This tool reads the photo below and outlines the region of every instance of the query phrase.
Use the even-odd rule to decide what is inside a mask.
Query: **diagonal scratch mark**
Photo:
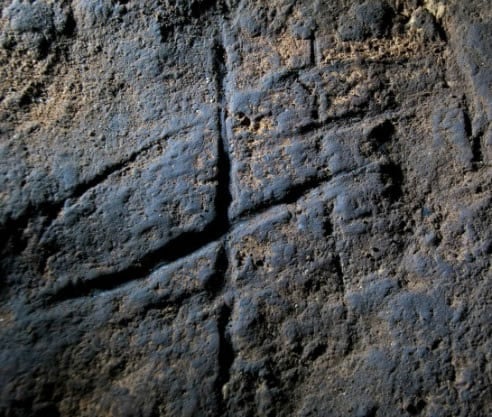
[[[0,226],[0,232],[6,236],[11,235],[20,234],[27,226],[31,217],[45,217],[45,230],[51,225],[60,214],[65,205],[65,202],[71,199],[78,199],[95,187],[102,183],[106,180],[113,174],[121,171],[134,162],[142,154],[148,151],[165,139],[183,130],[194,126],[194,124],[187,126],[182,126],[176,129],[172,129],[164,133],[132,152],[124,159],[109,165],[86,181],[79,184],[73,188],[69,195],[60,200],[54,201],[47,201],[37,204],[30,203],[22,213],[17,218],[8,220],[6,223]]]

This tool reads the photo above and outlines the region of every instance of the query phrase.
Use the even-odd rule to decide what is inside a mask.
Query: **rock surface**
[[[380,417],[385,416],[492,416],[492,285],[490,263],[492,248],[492,12],[487,1],[376,0],[356,1],[211,1],[1,0],[0,39],[0,417],[129,416],[320,416]]]

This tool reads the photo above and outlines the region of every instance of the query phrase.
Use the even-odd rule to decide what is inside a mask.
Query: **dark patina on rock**
[[[12,0],[0,2],[0,417],[115,416],[240,416],[336,417],[431,416],[485,417],[492,414],[491,321],[492,179],[491,15],[487,1],[358,0],[354,1],[212,1]]]

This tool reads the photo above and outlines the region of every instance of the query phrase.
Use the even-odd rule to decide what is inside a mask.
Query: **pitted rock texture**
[[[488,1],[380,0],[165,1],[1,0],[0,30],[0,417],[108,416],[120,417],[197,416],[381,417],[386,416],[483,417],[492,415],[492,300],[491,295],[492,209],[492,12]]]

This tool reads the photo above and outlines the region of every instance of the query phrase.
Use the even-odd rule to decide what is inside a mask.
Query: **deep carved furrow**
[[[221,42],[216,41],[213,50],[213,69],[216,79],[216,89],[217,99],[219,104],[217,112],[218,139],[217,186],[215,205],[217,225],[223,233],[230,227],[228,212],[232,199],[230,188],[230,174],[231,166],[229,154],[229,142],[227,136],[226,120],[227,116],[227,81],[226,52]]]
[[[232,313],[232,309],[231,304],[224,299],[224,293],[227,288],[227,275],[229,268],[229,256],[225,244],[221,246],[214,265],[215,274],[208,281],[205,288],[209,296],[210,301],[216,303],[216,321],[218,336],[217,359],[217,375],[214,384],[215,395],[221,416],[227,416],[227,408],[225,391],[224,387],[230,379],[230,370],[235,358],[235,355],[228,329]]]
[[[235,356],[234,349],[227,328],[232,316],[232,308],[225,304],[222,304],[219,310],[217,324],[219,335],[218,366],[218,373],[216,383],[216,388],[219,400],[220,409],[225,411],[220,416],[228,416],[225,391],[224,387],[230,379],[231,369]]]
[[[322,133],[326,128],[333,127],[334,123],[342,121],[350,121],[350,125],[349,129],[353,129],[360,125],[367,125],[380,119],[382,115],[378,114],[368,116],[364,110],[353,110],[339,116],[324,117],[321,121],[319,117],[320,98],[314,90],[314,99],[316,107],[315,106],[313,117],[314,120],[297,128],[294,133],[301,134],[311,134]],[[397,110],[386,113],[387,120],[409,118],[413,117],[415,113],[415,109],[413,108],[409,110]]]
[[[251,219],[261,214],[267,210],[277,206],[295,203],[310,192],[333,178],[330,174],[325,176],[318,176],[306,179],[307,181],[293,186],[285,191],[284,195],[277,199],[271,200],[267,200],[258,204],[252,209],[241,213],[238,217],[241,220]]]
[[[214,273],[210,279],[206,282],[205,288],[211,300],[216,299],[224,290],[227,284],[226,275],[229,265],[228,254],[226,248],[222,245],[216,259],[214,266]]]
[[[88,295],[98,291],[115,289],[128,282],[138,280],[146,277],[161,267],[180,260],[195,253],[209,244],[220,239],[225,233],[220,230],[220,224],[213,222],[207,228],[200,232],[190,232],[184,233],[160,247],[150,252],[127,267],[107,273],[98,275],[91,279],[81,279],[69,282],[50,296],[48,298],[50,303],[62,301]]]
[[[224,235],[230,231],[231,225],[228,211],[232,201],[232,196],[230,188],[231,180],[231,166],[226,121],[228,114],[228,84],[227,57],[223,42],[217,40],[214,46],[213,54],[213,69],[216,79],[217,98],[219,103],[218,116],[218,174],[217,178],[218,182],[215,205],[216,209],[215,230]],[[227,415],[226,399],[224,395],[223,388],[230,378],[230,369],[234,360],[234,352],[230,338],[227,331],[233,309],[224,303],[219,309],[217,324],[219,335],[218,364],[218,373],[215,385],[220,410],[224,410],[223,416]],[[228,254],[224,246],[218,256],[215,268],[215,278],[210,284],[208,290],[213,294],[217,295],[223,290],[227,283],[226,275],[228,270]]]
[[[482,140],[482,135],[477,135],[473,137],[472,138],[472,152],[473,158],[472,162],[476,164],[478,166],[482,161],[483,163]]]

